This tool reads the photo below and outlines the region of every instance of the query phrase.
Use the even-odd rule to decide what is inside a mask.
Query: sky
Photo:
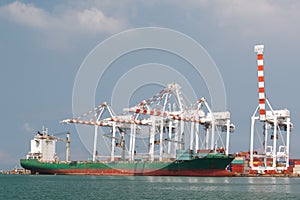
[[[77,73],[85,59],[96,46],[110,37],[123,31],[145,27],[158,27],[177,31],[186,35],[202,45],[218,68],[225,85],[227,110],[231,112],[231,120],[236,126],[236,132],[231,135],[230,152],[248,151],[250,140],[250,118],[258,104],[256,55],[253,51],[254,44],[264,44],[266,94],[274,109],[288,108],[291,112],[291,118],[294,125],[291,135],[291,157],[300,158],[298,127],[300,122],[299,89],[299,79],[300,25],[298,21],[300,17],[300,2],[295,0],[280,1],[276,0],[256,0],[252,1],[240,0],[189,0],[185,1],[171,0],[160,1],[156,0],[149,1],[127,0],[122,1],[96,0],[81,1],[77,0],[29,1],[15,1],[1,0],[0,5],[0,90],[1,94],[0,141],[0,169],[9,169],[19,165],[19,159],[25,157],[29,149],[30,140],[43,125],[52,133],[59,133],[67,130],[72,132],[71,159],[85,159],[91,155],[82,143],[73,125],[62,125],[58,122],[72,116],[72,95]],[[134,66],[153,62],[171,65],[180,63],[184,68],[185,64],[168,54],[144,51],[142,55],[125,55],[125,60],[121,59],[112,64],[116,66],[123,64]],[[99,104],[106,99],[110,100],[110,88],[100,81],[95,93],[95,103]],[[209,96],[203,80],[199,79],[199,92],[203,96]],[[107,79],[114,79],[114,73],[121,77],[125,68],[119,69],[115,67]],[[63,155],[63,145],[58,145],[58,153]],[[151,97],[154,91],[148,92],[146,98]],[[189,69],[184,76],[189,79]]]

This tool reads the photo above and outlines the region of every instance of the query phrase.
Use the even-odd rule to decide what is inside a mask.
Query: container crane
[[[99,126],[111,128],[110,133],[103,135],[103,139],[111,139],[110,156],[110,161],[114,161],[116,151],[115,146],[122,147],[122,160],[128,160],[132,162],[136,159],[146,159],[150,161],[160,160],[159,161],[176,159],[177,151],[185,150],[186,136],[190,138],[190,151],[197,152],[202,149],[213,151],[217,151],[218,143],[220,143],[224,150],[224,154],[228,155],[229,149],[229,133],[234,131],[234,125],[230,123],[230,112],[212,112],[205,98],[202,98],[193,105],[187,107],[184,101],[180,86],[176,83],[171,83],[158,93],[150,98],[142,101],[138,104],[132,107],[123,109],[123,115],[116,115],[108,103],[104,103],[74,119],[67,119],[60,122],[65,123],[72,123],[95,126],[93,157],[93,161],[96,161],[96,152],[98,129]],[[137,146],[143,143],[145,148],[148,148],[148,152],[142,153],[136,153]],[[202,139],[199,126],[205,126],[205,139]],[[222,132],[227,132],[226,138],[226,142],[223,141],[223,136]],[[103,115],[104,111],[109,111],[109,117]],[[142,137],[138,137],[143,132],[147,132]],[[206,106],[207,114],[202,110]],[[142,157],[143,153],[147,157]],[[110,145],[106,143],[107,148]],[[127,151],[127,158],[125,154]]]
[[[229,148],[229,133],[234,132],[235,126],[230,121],[230,112],[212,112],[205,98],[199,99],[195,104],[188,107],[185,103],[181,94],[180,87],[177,83],[172,83],[160,92],[149,99],[143,101],[139,104],[133,107],[124,109],[124,111],[140,115],[152,116],[152,123],[157,122],[157,126],[161,127],[157,133],[160,137],[158,144],[162,145],[163,138],[165,137],[164,141],[168,142],[167,152],[170,154],[172,146],[175,151],[184,149],[185,140],[184,135],[184,130],[189,129],[190,139],[190,150],[197,152],[201,149],[217,151],[218,149],[218,143],[221,143],[224,153],[228,156]],[[171,104],[170,99],[173,95],[180,106],[177,109],[173,104],[173,110]],[[201,139],[201,134],[198,126],[205,126],[205,138]],[[154,158],[153,153],[154,144],[149,152],[150,158]],[[150,139],[150,144],[156,143],[153,136]],[[153,126],[151,135],[155,135],[155,124]],[[223,138],[222,132],[227,132],[225,142]],[[162,160],[162,146],[160,146],[160,160]],[[168,133],[161,131],[164,129],[170,130]],[[169,110],[165,109],[169,102]],[[207,113],[202,110],[205,106]],[[215,137],[215,133],[217,133],[217,137]],[[178,133],[180,129],[181,134]],[[174,136],[172,139],[172,133]]]
[[[251,118],[250,153],[250,165],[251,169],[257,171],[261,173],[270,172],[270,173],[283,171],[287,169],[289,165],[289,154],[290,132],[293,125],[292,125],[290,117],[290,111],[287,109],[278,110],[274,110],[265,95],[264,74],[264,66],[263,57],[264,45],[255,45],[254,50],[257,54],[258,78],[258,82],[259,104]],[[259,129],[260,125],[260,131],[255,131]]]

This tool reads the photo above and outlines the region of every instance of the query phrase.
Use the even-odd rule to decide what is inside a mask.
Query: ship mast
[[[66,143],[66,162],[70,162],[71,161],[70,156],[70,132],[60,132],[62,133],[57,133],[53,134],[53,137],[54,139],[62,141]],[[59,135],[63,135],[61,134],[66,134],[66,139],[61,138],[57,137]]]

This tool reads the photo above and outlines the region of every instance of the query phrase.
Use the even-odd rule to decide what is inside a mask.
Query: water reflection
[[[292,188],[290,187],[292,186],[291,181],[294,178],[290,178],[286,177],[284,178],[274,177],[252,177],[245,179],[248,180],[247,189],[250,192],[260,192],[269,193],[267,192],[274,193],[290,193],[292,192]]]
[[[277,194],[300,193],[299,187],[300,185],[300,179],[295,178],[281,177],[160,177],[151,176],[147,177],[130,177],[136,180],[138,179],[152,183],[161,184],[160,188],[163,190],[174,190],[172,189],[180,190],[203,191],[212,191],[237,192],[260,193],[265,193],[263,194],[272,193]]]
[[[204,192],[208,193],[219,192],[228,194],[230,196],[234,194],[245,195],[251,196],[257,198],[264,196],[273,197],[279,197],[280,195],[284,195],[289,198],[294,196],[290,196],[296,194],[300,196],[300,178],[278,177],[174,177],[144,176],[136,177],[118,177],[112,179],[119,179],[120,182],[125,181],[127,185],[132,185],[132,187],[136,187],[136,185],[141,185],[146,184],[150,185],[150,188],[155,188],[162,192],[174,192],[175,190],[178,192]],[[111,180],[115,182],[117,180]]]
[[[149,182],[156,182],[173,183],[203,183],[210,184],[225,183],[230,183],[230,178],[228,177],[184,177],[166,176],[147,176],[143,177],[139,177],[141,178],[145,180],[145,179]],[[135,180],[138,177],[134,177]]]

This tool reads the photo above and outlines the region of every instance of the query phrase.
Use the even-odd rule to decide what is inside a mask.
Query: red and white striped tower
[[[259,97],[260,117],[260,121],[265,121],[266,119],[265,101],[265,97],[264,80],[264,72],[263,55],[264,45],[256,45],[254,48],[254,50],[257,54],[258,75],[258,87]]]
[[[289,165],[289,151],[290,129],[292,125],[290,121],[290,114],[289,110],[285,109],[279,110],[273,110],[268,99],[267,100],[265,96],[264,79],[264,70],[263,57],[264,45],[254,45],[254,50],[257,54],[258,76],[259,100],[259,106],[256,110],[253,114],[251,118],[250,152],[250,158],[249,163],[251,170],[258,172],[267,171],[274,173],[283,172],[288,169]],[[255,159],[260,159],[263,163],[258,166],[254,164]],[[260,121],[259,125],[264,125],[260,128],[256,127],[256,120]],[[268,110],[266,112],[266,105],[268,106]],[[258,109],[259,107],[259,117],[257,117],[258,113]],[[287,134],[285,139],[284,134]],[[256,133],[258,137],[255,136],[255,132]],[[269,162],[270,159],[273,162]]]

